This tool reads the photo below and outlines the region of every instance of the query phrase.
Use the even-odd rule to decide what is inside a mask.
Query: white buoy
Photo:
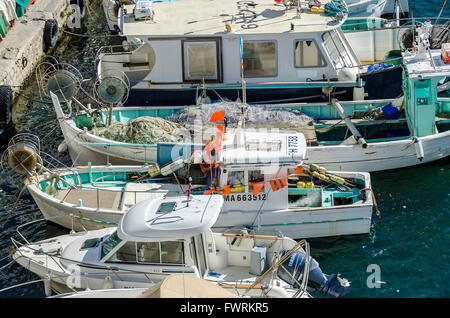
[[[58,152],[60,153],[64,153],[68,150],[68,146],[66,142],[64,140],[58,147]]]
[[[423,147],[421,142],[417,137],[415,140],[414,146],[415,144],[416,155],[420,162],[421,161],[422,161],[424,157],[424,152]]]
[[[110,276],[106,276],[102,284],[102,289],[113,289],[114,287],[114,283],[111,277]]]

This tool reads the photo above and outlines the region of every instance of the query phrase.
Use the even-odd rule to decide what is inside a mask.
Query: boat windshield
[[[343,41],[340,35],[336,30],[331,30],[333,31],[326,32],[322,35],[324,46],[331,60],[336,68],[352,67],[357,66],[354,62],[345,46]]]
[[[118,231],[114,231],[103,243],[102,248],[102,254],[101,258],[102,258],[109,254],[122,240],[118,237],[117,232]]]

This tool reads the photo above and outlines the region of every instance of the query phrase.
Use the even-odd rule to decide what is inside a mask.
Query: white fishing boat
[[[409,13],[409,7],[408,0],[345,0],[348,8],[348,17],[370,17],[393,18],[397,16],[397,6],[398,8],[398,15],[403,18],[408,17]],[[103,8],[109,28],[112,33],[117,34],[120,32],[119,11],[121,5],[129,5],[136,4],[140,0],[122,0],[118,1],[112,0],[103,0]],[[306,4],[309,1],[305,1]]]
[[[408,0],[346,0],[349,12],[348,17],[368,17],[391,18],[407,18],[409,15],[409,5]]]
[[[195,196],[188,201],[184,197],[164,199],[160,198],[143,201],[134,206],[121,220],[118,227],[65,235],[31,244],[19,245],[18,241],[13,239],[16,249],[13,258],[20,264],[39,276],[51,280],[51,288],[59,292],[121,288],[147,288],[153,286],[170,275],[177,273],[190,274],[213,282],[221,286],[230,287],[229,291],[238,296],[267,297],[302,297],[309,291],[318,291],[338,297],[349,292],[349,282],[335,275],[327,275],[323,274],[316,261],[309,256],[309,247],[305,241],[298,242],[283,236],[268,236],[225,233],[221,234],[211,232],[210,228],[217,220],[224,200],[220,194],[210,196]]]
[[[347,17],[347,6],[343,0],[324,0],[317,6],[306,2],[262,0],[254,1],[185,0],[181,1],[141,1],[135,4],[123,4],[118,9],[118,30],[127,40],[126,51],[117,51],[118,47],[106,47],[99,50],[97,61],[97,72],[99,79],[111,70],[124,72],[130,80],[132,90],[125,106],[170,106],[195,104],[202,93],[212,100],[223,98],[233,101],[239,99],[251,103],[319,102],[327,99],[327,95],[323,93],[322,88],[335,88],[333,94],[341,100],[354,100],[353,87],[363,86],[368,99],[396,98],[401,92],[401,71],[398,67],[384,68],[376,72],[367,72],[368,66],[363,65],[340,29]],[[242,84],[246,86],[245,97],[242,92]],[[364,47],[364,41],[357,44]]]
[[[319,166],[302,164],[306,149],[306,141],[302,133],[240,129],[228,131],[223,138],[214,140],[221,146],[215,146],[211,143],[204,148],[195,149],[193,144],[163,143],[158,144],[158,163],[144,166],[89,166],[47,170],[37,173],[26,162],[14,161],[13,168],[27,166],[28,177],[24,183],[46,219],[70,229],[80,231],[115,226],[131,207],[143,200],[152,198],[178,196],[206,196],[216,193],[222,194],[225,201],[216,224],[211,228],[219,233],[237,227],[278,231],[295,239],[317,237],[362,234],[370,232],[373,203],[369,173],[327,171]],[[20,157],[15,147],[10,145],[8,158]]]
[[[438,97],[438,91],[443,85],[439,85],[450,75],[450,65],[443,62],[441,50],[430,50],[428,40],[430,26],[425,25],[418,33],[419,50],[403,53],[402,58],[404,97],[382,100],[366,100],[362,97],[356,101],[338,101],[330,97],[330,102],[322,103],[310,103],[253,105],[262,109],[277,111],[289,110],[300,112],[310,117],[309,121],[295,123],[291,128],[304,134],[307,141],[306,163],[314,163],[334,171],[359,171],[370,172],[403,168],[430,162],[445,158],[449,155],[449,119],[450,99],[446,97]],[[216,104],[185,107],[119,107],[108,110],[98,110],[96,115],[89,111],[81,111],[67,115],[63,112],[58,98],[53,94],[53,102],[65,139],[65,143],[75,164],[84,165],[89,161],[96,164],[119,163],[156,162],[157,156],[157,144],[136,141],[130,142],[101,137],[95,132],[112,122],[130,126],[134,120],[148,116],[168,120],[178,113],[198,109],[203,110]],[[243,107],[241,103],[236,103],[235,110]],[[173,137],[177,134],[168,132]]]
[[[349,13],[348,14],[349,17],[380,17],[383,13],[388,0],[346,0],[346,5],[347,3]]]

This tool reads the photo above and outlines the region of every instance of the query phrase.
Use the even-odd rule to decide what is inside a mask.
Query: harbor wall
[[[0,43],[0,85],[7,85],[14,88],[22,85],[29,75],[31,75],[35,67],[45,54],[44,33],[44,27],[47,20],[53,19],[57,20],[59,29],[58,36],[62,34],[61,30],[67,18],[67,14],[63,13],[69,8],[69,0],[36,0],[35,4],[30,5],[25,15],[15,21],[14,25],[8,32],[5,37]]]

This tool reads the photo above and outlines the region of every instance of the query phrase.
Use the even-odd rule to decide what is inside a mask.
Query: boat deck
[[[238,283],[245,284],[252,283],[256,280],[257,276],[249,274],[249,267],[245,266],[228,266],[216,272],[210,272],[206,278],[208,280],[227,284],[225,283],[233,282],[233,284]]]
[[[286,7],[282,4],[271,0],[245,1],[201,0],[182,0],[184,1],[152,2],[152,9],[154,13],[153,19],[135,19],[134,14],[135,5],[125,5],[123,36],[136,36],[140,35],[156,37],[167,36],[193,36],[219,34],[227,34],[226,25],[231,26],[231,33],[238,34],[249,34],[282,33],[290,31],[292,23],[294,27],[293,32],[309,32],[326,31],[338,27],[344,22],[346,17],[339,22],[324,13],[313,13],[308,8],[300,10],[300,15],[297,14],[297,6]],[[322,7],[333,0],[321,0]],[[300,2],[304,7],[307,3]]]
[[[58,191],[55,196],[56,199],[69,203],[76,205],[81,204],[86,207],[96,208],[112,210],[120,210],[120,205],[122,194],[122,190],[110,191],[105,190],[85,189],[64,189]]]

